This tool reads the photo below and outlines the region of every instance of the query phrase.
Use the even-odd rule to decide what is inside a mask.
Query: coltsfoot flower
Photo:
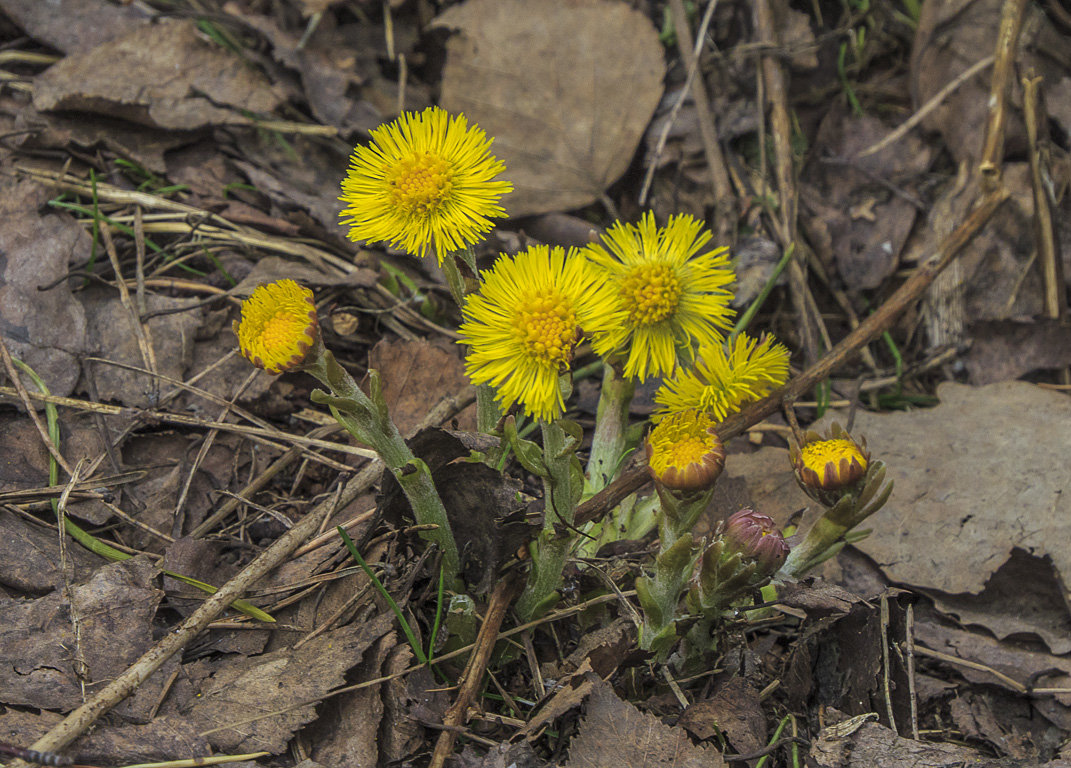
[[[519,402],[528,415],[552,422],[564,412],[564,398],[558,381],[569,369],[574,349],[584,334],[604,331],[618,321],[612,290],[601,281],[590,263],[575,250],[536,245],[512,257],[503,254],[491,269],[483,271],[480,292],[466,296],[460,342],[471,347],[466,359],[466,372],[475,385],[491,383],[504,410]]]
[[[604,357],[624,355],[624,377],[641,379],[672,373],[679,364],[691,365],[697,346],[719,343],[730,326],[733,274],[726,247],[700,253],[713,237],[698,221],[686,214],[671,217],[665,227],[658,227],[653,213],[647,212],[636,225],[617,222],[602,237],[602,243],[587,246],[584,253],[595,263],[615,289],[618,309],[624,313],[623,322],[594,337],[593,349]]]
[[[715,422],[703,412],[692,409],[675,413],[664,419],[652,430],[647,439],[645,445],[649,471],[653,479],[669,490],[692,492],[712,487],[724,468],[725,454],[724,448],[715,431]]]
[[[242,354],[254,365],[271,373],[280,373],[300,367],[319,338],[318,319],[312,291],[289,278],[258,286],[242,304],[240,321],[233,323]]]
[[[505,166],[488,152],[491,142],[477,126],[469,127],[463,114],[452,117],[437,106],[419,112],[403,113],[397,120],[372,130],[370,144],[354,149],[339,199],[347,205],[340,214],[351,240],[382,241],[422,258],[433,250],[441,264],[446,254],[478,243],[493,227],[492,218],[506,216],[498,200],[512,189],[512,183],[494,180]]]
[[[702,347],[695,368],[683,370],[665,381],[653,398],[660,407],[655,419],[687,409],[700,409],[718,422],[747,404],[760,399],[785,383],[789,372],[789,351],[771,336],[765,335],[759,341],[740,333],[727,345],[719,344]]]
[[[869,464],[870,456],[864,439],[860,444],[838,425],[834,425],[830,435],[826,439],[812,431],[807,433],[802,446],[792,446],[790,455],[798,482],[806,492],[834,492],[856,485],[865,475]]]
[[[756,573],[763,579],[773,575],[784,563],[790,551],[774,521],[767,515],[746,507],[728,517],[723,535],[729,552],[739,552],[745,561],[753,561],[758,565]]]

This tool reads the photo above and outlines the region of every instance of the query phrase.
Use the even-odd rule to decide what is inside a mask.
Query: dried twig
[[[519,591],[523,581],[514,573],[498,583],[493,591],[485,618],[478,634],[474,649],[465,668],[455,701],[444,716],[443,723],[444,729],[438,737],[429,768],[441,768],[451,753],[458,733],[456,728],[466,723],[468,710],[481,686],[486,668],[499,635],[499,629],[511,602]]]

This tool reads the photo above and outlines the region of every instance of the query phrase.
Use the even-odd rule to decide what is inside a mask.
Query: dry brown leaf
[[[971,324],[968,330],[973,343],[964,360],[972,384],[981,385],[1018,378],[1034,370],[1057,369],[1071,365],[1071,329],[1061,322],[1032,321],[1028,322],[992,321]]]
[[[134,4],[117,5],[106,0],[8,0],[0,0],[0,9],[32,38],[67,54],[84,52],[149,22],[148,9]]]
[[[147,294],[145,307],[150,313],[162,310],[169,312],[151,317],[147,322],[154,352],[157,372],[176,379],[182,379],[191,362],[194,337],[201,322],[201,311],[199,299],[186,299]],[[90,333],[99,358],[145,369],[151,368],[142,353],[131,312],[114,292],[90,289],[82,294]],[[132,407],[154,407],[161,392],[172,388],[152,376],[95,361],[87,368],[95,383],[97,396],[103,401],[117,401]]]
[[[24,592],[42,594],[60,586],[62,577],[60,566],[58,535],[43,526],[32,525],[5,508],[0,508],[0,584]],[[73,569],[73,581],[83,581],[101,562],[100,558],[79,546],[68,546],[68,561]],[[12,453],[18,452],[17,444],[10,442],[10,432],[4,422],[0,421],[0,431],[5,435],[5,448]]]
[[[369,368],[379,372],[386,402],[393,420],[402,434],[409,434],[426,416],[428,412],[442,397],[455,394],[467,386],[469,381],[465,374],[460,349],[457,345],[436,344],[423,339],[413,340],[399,340],[383,339],[369,352]],[[475,430],[475,407],[471,406],[459,414],[457,429]]]
[[[978,593],[1016,546],[1039,557],[1048,555],[1066,582],[1071,576],[1071,500],[1065,490],[1071,486],[1071,402],[1066,395],[1044,390],[1026,382],[1006,382],[975,388],[947,382],[937,390],[942,403],[934,409],[884,414],[858,411],[853,433],[866,436],[874,456],[886,462],[895,486],[889,504],[864,523],[874,532],[856,546],[875,560],[892,581],[950,593]]]
[[[725,765],[720,753],[711,748],[694,746],[685,730],[665,725],[652,715],[640,712],[635,706],[619,698],[608,683],[597,681],[589,698],[586,715],[580,724],[578,734],[571,743],[565,768],[604,768],[611,765],[620,768],[651,768],[658,766],[681,768],[715,768]]]
[[[335,698],[307,733],[313,744],[312,754],[317,761],[325,765],[344,765],[356,768],[369,768],[381,764],[378,738],[384,711],[382,684],[353,691]],[[384,676],[384,664],[392,648],[396,647],[398,634],[390,632],[377,641],[367,653],[356,671],[356,678],[363,681]]]
[[[505,176],[516,188],[503,202],[511,216],[577,208],[593,202],[625,172],[660,99],[665,68],[658,35],[645,14],[622,3],[605,0],[469,0],[439,16],[433,26],[460,30],[447,42],[447,59],[442,80],[441,105],[451,112],[462,112],[494,138],[493,153],[506,164]]]
[[[153,642],[152,621],[163,593],[152,585],[157,569],[146,557],[140,556],[126,561],[103,566],[85,583],[71,588],[71,606],[60,590],[39,599],[25,602],[7,598],[0,599],[0,686],[5,704],[67,711],[83,703],[83,681],[91,691],[95,684],[110,681],[149,648]],[[163,681],[159,671],[135,694],[141,701],[136,710],[126,710],[138,719],[146,714],[160,695]],[[85,663],[82,674],[78,675],[79,660]]]
[[[999,762],[995,760],[985,760],[978,752],[959,746],[918,741],[899,737],[895,732],[881,725],[871,722],[865,724],[847,738],[820,738],[811,747],[810,756],[816,765],[822,768],[904,768],[909,765],[930,768],[960,768],[966,764],[974,768],[997,768]]]
[[[252,657],[228,658],[217,665],[211,677],[204,681],[199,695],[182,706],[181,713],[201,732],[219,728],[207,736],[215,748],[232,752],[268,751],[277,754],[285,750],[293,731],[316,717],[315,705],[304,703],[319,698],[345,681],[345,672],[360,662],[365,651],[389,629],[395,619],[389,611],[368,622],[348,625],[321,635],[295,650],[290,648]],[[246,721],[259,715],[264,716],[252,722]]]
[[[1041,638],[1054,654],[1063,655],[1071,652],[1071,615],[1069,615],[1063,587],[1050,562],[1030,555],[1019,549],[1014,549],[1010,557],[993,575],[979,594],[946,595],[939,593],[929,593],[938,609],[944,614],[955,616],[964,626],[973,624],[985,627],[999,639],[1005,639],[1013,635],[1034,634]]]
[[[681,715],[678,724],[701,740],[717,739],[723,731],[735,752],[747,754],[758,750],[767,743],[766,717],[763,711],[757,691],[741,677],[734,677],[721,684],[711,698],[698,701],[690,705]]]
[[[0,218],[4,223],[0,233],[0,330],[12,355],[24,361],[39,374],[54,395],[70,395],[81,371],[78,358],[86,352],[86,317],[81,305],[73,296],[64,277],[72,263],[89,259],[90,241],[84,230],[66,214],[55,213],[42,216],[37,211],[51,196],[45,188],[31,181],[16,181],[6,175],[0,183]],[[34,391],[34,385],[27,380],[27,387]]]
[[[147,761],[166,761],[207,757],[210,753],[208,742],[190,725],[176,717],[156,717],[151,723],[144,725],[113,725],[103,720],[96,722],[89,733],[80,737],[70,746],[63,750],[63,754],[75,759],[76,763],[87,765],[131,764]],[[62,720],[62,716],[48,711],[38,713],[8,708],[0,716],[0,732],[6,742],[20,745],[33,743]],[[231,763],[240,768],[248,763]]]
[[[884,137],[893,127],[872,116],[857,117],[843,108],[831,110],[822,122],[814,143],[814,161],[809,169],[810,182],[801,186],[803,209],[820,222],[806,222],[814,229],[824,228],[829,237],[828,248],[823,247],[825,237],[816,237],[821,256],[834,261],[838,272],[850,290],[876,289],[895,271],[903,248],[917,216],[917,206],[908,198],[915,194],[916,183],[929,168],[933,153],[929,146],[915,134],[910,134],[898,143],[871,156],[856,158],[859,152]]]
[[[241,62],[235,55],[204,39],[192,20],[171,20],[137,27],[133,31],[86,52],[68,56],[38,76],[34,84],[34,107],[41,111],[65,110],[99,113],[154,127],[186,130],[227,123],[248,124],[244,111],[262,115],[273,111],[283,99],[262,73]]]

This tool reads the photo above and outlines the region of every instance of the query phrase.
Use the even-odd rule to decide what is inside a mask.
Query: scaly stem
[[[406,495],[418,524],[437,526],[432,530],[422,532],[420,536],[439,545],[443,552],[443,563],[449,581],[456,580],[460,567],[458,550],[445,509],[436,489],[429,469],[423,461],[415,457],[389,417],[386,405],[379,390],[378,376],[371,371],[371,398],[363,392],[345,369],[336,361],[331,352],[320,347],[311,353],[304,369],[328,387],[330,395],[321,392],[313,393],[313,401],[329,405],[336,419],[358,440],[371,446],[379,455]]]
[[[543,438],[543,451],[547,474],[544,478],[544,495],[545,505],[543,529],[531,546],[532,566],[527,585],[517,603],[516,608],[523,621],[528,621],[550,606],[557,597],[556,592],[561,583],[565,562],[573,541],[573,536],[560,536],[557,531],[560,525],[572,526],[576,502],[573,486],[573,467],[575,442],[569,438],[559,423],[541,422]]]

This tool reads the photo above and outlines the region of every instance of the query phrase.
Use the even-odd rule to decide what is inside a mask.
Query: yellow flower
[[[799,480],[804,486],[818,490],[830,491],[842,489],[857,482],[865,475],[869,460],[868,452],[846,433],[832,439],[810,441],[792,455],[794,466]]]
[[[641,379],[672,373],[679,363],[690,366],[696,346],[719,343],[733,313],[729,306],[734,276],[725,247],[699,254],[712,237],[700,222],[687,215],[672,216],[664,228],[658,228],[653,213],[647,212],[636,225],[620,223],[611,226],[602,238],[603,244],[590,244],[585,250],[616,290],[619,309],[624,312],[624,322],[606,332],[595,336],[593,347],[599,355],[627,354],[624,367],[624,377]]]
[[[440,264],[446,254],[477,243],[494,227],[490,217],[505,217],[505,211],[497,204],[500,197],[513,189],[509,182],[493,180],[505,167],[488,152],[491,142],[477,126],[469,127],[463,114],[452,118],[444,110],[433,106],[420,113],[406,112],[392,123],[373,129],[369,145],[356,147],[351,157],[349,170],[342,184],[342,224],[350,227],[348,235],[351,240],[384,241],[422,258],[433,248]]]
[[[552,421],[564,412],[564,401],[559,385],[559,375],[568,371],[574,348],[583,333],[600,332],[616,321],[612,291],[602,283],[589,262],[572,249],[567,253],[561,247],[533,246],[513,257],[502,255],[492,268],[483,272],[480,292],[467,297],[464,309],[465,322],[460,327],[461,342],[470,346],[465,369],[474,384],[490,383],[497,391],[496,398],[506,410],[519,401],[530,416]]]
[[[284,279],[258,286],[242,304],[240,321],[233,323],[242,354],[256,366],[274,374],[294,370],[301,365],[318,338],[318,321],[312,291],[289,279]]]
[[[653,478],[667,488],[680,491],[695,491],[710,488],[723,470],[725,457],[724,449],[715,431],[715,422],[704,413],[691,409],[675,413],[662,420],[649,434],[645,446],[649,471]]]
[[[721,344],[702,347],[695,367],[667,380],[655,395],[655,400],[660,406],[660,416],[690,408],[698,408],[719,422],[745,405],[762,398],[786,382],[789,370],[789,351],[769,335],[757,340],[740,333],[727,347]]]

